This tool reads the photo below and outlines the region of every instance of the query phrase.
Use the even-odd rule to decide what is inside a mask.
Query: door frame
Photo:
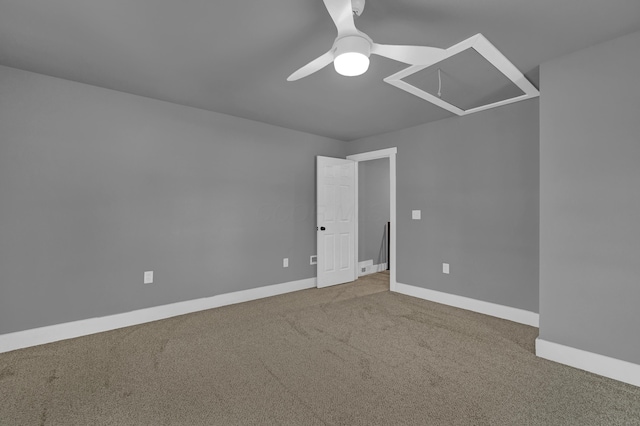
[[[389,177],[390,181],[389,190],[389,214],[391,225],[390,252],[388,262],[390,262],[390,291],[397,291],[396,270],[397,261],[396,256],[396,163],[397,147],[378,150],[346,156],[346,158],[355,162],[355,231],[354,239],[355,251],[354,265],[358,265],[359,221],[359,187],[358,164],[360,162],[385,158],[389,158]]]

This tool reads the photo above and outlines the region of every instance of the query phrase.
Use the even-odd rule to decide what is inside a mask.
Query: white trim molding
[[[419,65],[413,65],[386,78],[383,81],[451,112],[461,116],[540,96],[539,92],[513,64],[494,46],[483,35],[479,33],[445,50],[444,54],[435,58],[434,63]],[[473,49],[483,57],[508,78],[522,91],[522,95],[477,107],[465,110],[461,109],[446,101],[406,82],[403,79],[424,69],[462,52],[468,49]]]
[[[383,149],[362,153],[347,156],[346,158],[356,162],[356,202],[358,199],[358,162],[366,161],[384,158],[389,158],[389,177],[390,181],[389,198],[390,209],[389,216],[391,224],[390,252],[388,262],[390,262],[390,291],[396,291],[396,232],[397,226],[396,214],[397,188],[396,163],[397,147]],[[356,220],[356,230],[355,247],[356,257],[358,252],[358,224]],[[357,219],[358,216],[358,204],[357,201],[354,214]]]
[[[373,265],[373,260],[366,260],[368,261],[359,262],[358,267],[358,277],[367,275],[380,272],[387,270],[387,262]]]
[[[447,305],[508,320],[519,323],[535,327],[539,327],[539,314],[537,313],[516,308],[451,294],[409,285],[397,283],[396,292],[406,295]]]
[[[395,147],[373,151],[357,154],[347,156],[346,158],[358,162],[372,160],[384,158],[387,158],[393,155],[397,154],[397,149],[398,148]]]
[[[0,335],[0,353],[33,346],[54,342],[140,324],[205,310],[259,299],[316,287],[316,277],[306,279],[217,295],[215,296],[141,309],[129,312],[53,325]]]
[[[566,365],[593,373],[616,380],[636,386],[640,386],[640,365],[626,361],[571,347],[537,338],[536,341],[536,356]]]

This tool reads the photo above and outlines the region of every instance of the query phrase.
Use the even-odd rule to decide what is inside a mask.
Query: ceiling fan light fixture
[[[336,46],[334,64],[335,71],[344,76],[356,76],[364,74],[368,69],[370,63],[369,58],[371,48],[371,44],[366,38],[359,36],[347,36],[336,41],[335,46]]]
[[[369,58],[361,53],[357,52],[346,52],[335,58],[334,65],[335,71],[342,75],[350,77],[353,76],[358,76],[363,74],[368,70],[369,64]]]

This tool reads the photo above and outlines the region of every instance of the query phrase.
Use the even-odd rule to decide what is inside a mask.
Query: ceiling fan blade
[[[287,78],[287,81],[294,81],[300,79],[316,72],[320,70],[329,64],[334,61],[334,57],[333,48],[327,52],[299,69],[292,74]]]
[[[437,62],[443,58],[445,53],[445,49],[425,46],[391,45],[388,45],[373,43],[371,53],[386,57],[392,59],[412,65],[429,65]]]
[[[354,23],[352,5],[351,0],[324,0],[324,3],[338,30],[338,36],[349,34],[355,34],[358,32]]]

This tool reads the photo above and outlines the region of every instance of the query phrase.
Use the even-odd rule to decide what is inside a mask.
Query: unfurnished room
[[[640,425],[640,2],[636,0],[274,0],[270,1],[144,0],[0,0],[0,426],[120,425]]]

